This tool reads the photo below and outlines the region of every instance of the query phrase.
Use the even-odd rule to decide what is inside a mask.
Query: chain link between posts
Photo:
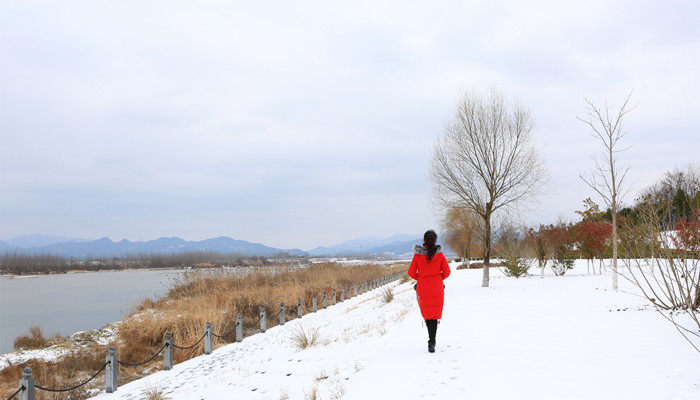
[[[260,316],[256,322],[251,325],[246,325],[248,324],[243,323],[243,327],[247,329],[254,329],[258,327],[260,322],[262,319],[262,314],[260,314]]]
[[[238,322],[236,322],[236,323],[232,329],[227,333],[223,335],[218,335],[214,333],[212,333],[213,336],[220,339],[223,339],[233,334],[238,326]]]
[[[45,388],[35,384],[34,387],[38,389],[50,392],[66,392],[74,390],[79,388],[83,386],[91,381],[98,375],[103,371],[110,362],[106,362],[92,377],[80,384],[70,388],[64,389],[55,389]]]
[[[207,336],[207,332],[204,333],[204,334],[197,342],[190,346],[184,347],[179,346],[173,343],[173,345],[175,348],[183,350],[190,349],[196,346]]]
[[[151,361],[161,353],[169,344],[165,343],[154,355],[145,361],[140,363],[129,363],[123,362],[120,360],[118,360],[118,364],[126,366],[134,367],[143,365]]]

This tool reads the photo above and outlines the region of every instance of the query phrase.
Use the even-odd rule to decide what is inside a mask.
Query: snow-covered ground
[[[446,282],[445,309],[437,337],[437,352],[427,353],[427,331],[422,322],[411,283],[391,283],[394,300],[386,304],[379,289],[243,340],[217,349],[210,355],[201,356],[121,387],[114,393],[97,395],[98,400],[140,399],[147,390],[162,390],[169,399],[417,399],[421,398],[466,399],[700,399],[700,356],[680,335],[673,326],[653,310],[644,299],[629,293],[631,286],[621,279],[621,292],[610,291],[611,275],[586,275],[585,261],[561,278],[547,274],[543,280],[538,275],[520,279],[508,278],[495,269],[491,272],[491,288],[481,288],[481,270],[456,270]],[[301,331],[318,333],[318,345],[302,350],[296,347],[294,337]]]

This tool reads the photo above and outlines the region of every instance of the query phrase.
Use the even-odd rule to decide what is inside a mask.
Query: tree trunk
[[[466,265],[467,269],[469,269],[470,261],[471,238],[471,234],[470,233],[468,236],[466,248],[464,254],[463,263],[461,264]]]
[[[614,291],[618,291],[618,275],[617,260],[618,254],[617,231],[617,208],[615,203],[613,204],[612,217],[613,229],[612,233],[613,257],[613,271],[612,288]],[[615,196],[613,193],[613,202],[615,202]]]
[[[483,270],[482,287],[489,287],[490,276],[489,275],[490,264],[491,242],[490,210],[487,210],[486,214],[484,218],[485,224],[485,229],[484,258],[483,263],[484,265]]]
[[[545,274],[545,270],[547,261],[545,260],[542,262],[540,262],[541,268],[541,279],[543,279]]]

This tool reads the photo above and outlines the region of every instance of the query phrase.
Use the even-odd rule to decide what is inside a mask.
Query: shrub
[[[570,259],[563,259],[559,260],[554,260],[551,267],[553,271],[556,276],[563,276],[566,272],[568,270],[572,269],[574,264],[574,260]]]
[[[468,269],[483,269],[484,265],[483,263],[479,262],[474,262],[476,263],[464,264],[463,264],[457,267],[457,270]],[[496,262],[490,262],[489,265],[490,268],[499,267],[501,266],[501,264]]]
[[[516,257],[509,257],[504,260],[500,263],[503,267],[503,271],[506,276],[518,278],[522,276],[526,276],[530,267],[530,263],[526,260]]]
[[[37,325],[34,325],[29,328],[29,334],[25,334],[17,337],[14,341],[14,349],[39,349],[43,348],[48,347],[49,341],[44,337],[43,331],[41,327]]]

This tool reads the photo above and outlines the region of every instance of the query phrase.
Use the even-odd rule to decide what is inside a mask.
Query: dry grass
[[[343,266],[332,262],[301,268],[289,265],[279,265],[272,268],[261,268],[256,272],[243,274],[235,268],[195,270],[185,273],[176,281],[166,297],[157,302],[147,301],[135,309],[131,317],[124,321],[119,331],[120,343],[129,344],[117,349],[121,359],[136,362],[157,351],[162,345],[165,332],[172,331],[175,344],[186,347],[196,342],[202,336],[206,321],[211,322],[214,333],[220,336],[234,329],[237,312],[242,314],[244,326],[253,327],[247,331],[246,335],[257,332],[260,307],[265,306],[268,316],[268,329],[278,324],[278,318],[271,318],[277,314],[281,301],[286,304],[286,320],[295,319],[297,299],[301,296],[305,314],[310,311],[314,292],[320,299],[324,290],[330,299],[328,304],[332,304],[332,289],[376,278],[406,267],[389,268],[379,265]],[[175,361],[180,362],[204,353],[202,345],[192,349],[175,351]],[[229,343],[235,341],[235,334],[231,334],[219,343]]]
[[[292,341],[299,350],[302,350],[313,346],[318,344],[320,337],[318,328],[310,327],[306,326],[302,324],[297,324],[292,330]]]
[[[37,384],[44,387],[54,389],[64,389],[72,387],[83,382],[89,378],[105,364],[106,346],[96,346],[82,349],[80,353],[71,353],[56,361],[48,361],[33,359],[21,364],[8,366],[0,371],[0,379],[3,383],[1,387],[3,396],[7,397],[16,391],[18,382],[22,375],[22,371],[26,366],[32,369],[33,376]],[[69,392],[61,393],[51,393],[36,389],[36,399],[69,400],[81,400],[89,397],[88,388],[104,387],[104,378],[97,377],[86,386]]]
[[[50,345],[50,341],[44,335],[43,330],[40,326],[36,325],[32,325],[29,329],[29,333],[17,337],[14,341],[14,349],[39,349],[47,347]]]
[[[165,392],[163,389],[147,384],[145,388],[142,391],[142,395],[144,400],[170,400],[170,398],[166,396]]]
[[[385,288],[382,292],[382,298],[384,302],[388,304],[389,303],[394,300],[394,294],[391,288]]]
[[[117,343],[111,343],[117,348],[118,360],[129,363],[141,363],[161,349],[166,331],[172,332],[174,344],[185,347],[193,344],[203,337],[206,321],[212,322],[213,332],[219,336],[235,328],[236,313],[242,313],[244,325],[251,326],[258,321],[261,305],[266,307],[268,318],[268,329],[278,324],[279,318],[272,318],[278,313],[280,302],[285,302],[288,321],[295,318],[297,300],[301,295],[306,314],[310,311],[313,293],[321,299],[324,291],[328,294],[328,305],[332,304],[332,289],[377,278],[407,268],[406,264],[390,267],[379,265],[346,266],[333,263],[324,263],[302,268],[292,265],[280,265],[243,271],[239,268],[223,268],[195,270],[182,274],[180,278],[172,283],[168,295],[158,300],[146,299],[136,306],[119,327]],[[73,356],[68,356],[53,362],[33,360],[0,370],[0,397],[14,394],[23,367],[30,366],[39,385],[52,388],[66,388],[82,382],[104,365],[107,346],[86,346]],[[119,367],[119,386],[162,368],[162,356],[141,367]],[[188,350],[174,349],[174,357],[176,364],[204,353],[203,343]],[[87,391],[69,393],[64,397],[55,398],[78,400],[87,397]],[[104,388],[104,378],[98,376],[87,388]],[[40,341],[43,334],[39,329],[27,335],[27,339]],[[234,334],[223,340],[215,339],[215,346],[236,341]],[[258,331],[258,325],[244,333],[248,335]],[[44,394],[39,390],[37,400]]]

